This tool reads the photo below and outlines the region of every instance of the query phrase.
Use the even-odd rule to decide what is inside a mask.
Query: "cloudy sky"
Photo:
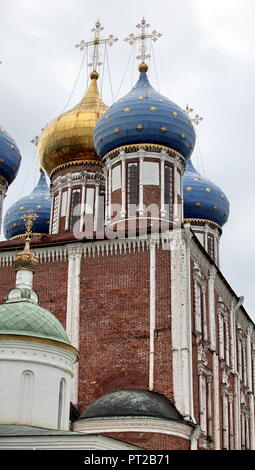
[[[129,90],[137,75],[133,60],[130,56],[131,47],[122,40],[136,29],[136,25],[144,15],[152,28],[162,33],[162,38],[154,45],[155,60],[151,60],[150,78],[153,86],[182,107],[189,103],[204,119],[197,130],[198,144],[194,152],[193,160],[199,171],[221,187],[230,200],[231,210],[229,222],[224,228],[221,246],[221,267],[224,275],[239,297],[245,295],[245,308],[255,321],[254,269],[255,261],[254,238],[255,229],[254,214],[255,199],[254,182],[255,38],[255,0],[127,0],[0,0],[0,95],[1,125],[15,138],[23,157],[22,165],[17,179],[9,189],[5,204],[5,210],[20,197],[29,193],[38,178],[38,167],[35,148],[29,141],[49,122],[63,111],[71,95],[82,62],[82,53],[73,47],[82,39],[91,40],[91,28],[99,17],[105,28],[104,35],[114,34],[121,40],[108,51],[111,82],[106,67],[103,85],[103,98],[108,105],[112,104],[112,86],[114,98],[119,98]],[[68,107],[78,104],[85,90],[87,79],[86,60]]]

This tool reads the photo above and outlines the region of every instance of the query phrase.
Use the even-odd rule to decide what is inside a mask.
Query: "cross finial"
[[[31,141],[31,143],[35,145],[37,147],[39,143],[40,138],[37,134]],[[46,124],[44,128],[41,129],[42,133],[44,131],[48,124]]]
[[[34,213],[32,209],[30,209],[27,214],[22,217],[22,219],[25,223],[26,231],[26,239],[29,240],[32,234],[32,229],[34,222],[34,221],[38,219],[38,215]]]
[[[145,64],[146,60],[150,58],[151,56],[146,52],[148,51],[147,44],[147,40],[151,39],[150,40],[155,42],[163,35],[154,30],[151,33],[147,32],[147,31],[150,26],[146,21],[144,17],[141,21],[137,26],[141,34],[137,35],[136,35],[132,33],[124,40],[127,42],[132,46],[137,42],[135,41],[141,41],[140,49],[140,53],[136,58],[143,64]]]
[[[194,111],[194,109],[190,107],[188,106],[190,105],[187,105],[185,110],[186,114],[190,117],[191,122],[196,125],[199,125],[200,123],[204,118],[200,116],[197,113],[193,118],[192,114]]]
[[[103,64],[100,60],[101,55],[100,52],[100,46],[104,44],[111,46],[119,40],[112,35],[107,38],[101,38],[100,36],[104,28],[101,24],[99,20],[95,23],[95,27],[91,31],[94,35],[94,39],[87,42],[81,39],[80,43],[74,46],[82,51],[87,47],[92,46],[92,52],[91,57],[92,63],[88,64],[92,69],[92,73],[94,72],[98,73],[99,67]],[[94,77],[95,79],[95,74]]]

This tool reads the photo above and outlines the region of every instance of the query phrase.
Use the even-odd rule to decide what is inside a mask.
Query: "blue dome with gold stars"
[[[13,138],[6,132],[2,126],[0,126],[0,174],[7,182],[9,186],[12,183],[17,175],[20,166],[21,160],[21,155],[19,150]]]
[[[140,77],[134,88],[123,98],[111,106],[105,114],[101,117],[96,126],[94,132],[94,144],[98,155],[102,158],[109,152],[120,147],[137,144],[151,144],[163,146],[174,150],[180,154],[186,159],[190,158],[192,152],[194,148],[196,138],[193,125],[187,114],[179,107],[168,99],[158,93],[149,83],[146,71],[147,67],[144,63],[145,69],[140,68]]]
[[[183,181],[184,203],[184,219],[191,221],[206,221],[214,223],[221,227],[227,222],[229,215],[229,201],[221,189],[207,179],[201,176],[194,167],[190,159],[187,163]]]
[[[31,194],[22,198],[11,206],[6,213],[3,224],[5,238],[7,239],[18,238],[24,236],[26,231],[24,217],[31,210],[39,217],[34,221],[32,229],[33,236],[38,236],[49,233],[49,229],[51,206],[51,200],[49,188],[46,179],[45,175],[42,171],[38,183]]]

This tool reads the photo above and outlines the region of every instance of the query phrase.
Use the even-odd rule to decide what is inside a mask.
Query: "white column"
[[[251,450],[255,450],[255,426],[254,411],[255,413],[254,406],[254,396],[255,395],[251,394],[249,396],[249,400],[250,418],[250,444]]]
[[[155,350],[155,339],[156,317],[156,247],[155,243],[152,239],[150,242],[150,303],[150,344],[149,367],[149,390],[152,391],[154,390],[154,372]]]
[[[107,225],[108,219],[108,214],[109,210],[108,205],[108,190],[109,192],[108,185],[108,169],[106,168],[104,168],[105,182],[105,225]]]
[[[139,166],[140,164],[139,173],[140,176],[139,181],[139,216],[142,217],[144,216],[144,189],[142,180],[143,170],[144,154],[146,153],[143,151],[139,152],[138,151],[139,159]]]
[[[189,243],[188,238],[190,233],[189,229],[185,235],[182,230],[176,230],[172,232],[171,249],[171,272],[172,284],[171,307],[172,329],[172,346],[173,368],[173,378],[174,400],[177,408],[184,418],[194,421],[193,402],[193,387],[192,364],[192,342],[191,319],[190,277],[190,262]]]
[[[214,450],[220,450],[220,412],[219,401],[220,397],[219,396],[219,361],[218,356],[215,351],[213,354],[213,384],[214,406]]]
[[[67,204],[67,209],[65,225],[65,229],[66,231],[69,230],[70,217],[71,205],[71,193],[72,189],[71,187],[71,183],[69,183],[68,186]]]
[[[83,182],[82,184],[81,201],[80,219],[80,227],[79,231],[82,232],[83,232],[84,217],[85,203],[85,198],[86,182]]]
[[[82,251],[82,247],[76,246],[78,247],[71,247],[68,252],[68,278],[67,301],[66,324],[66,330],[69,337],[73,346],[79,349],[80,315],[80,272]],[[72,391],[72,400],[74,404],[78,404],[78,376],[79,372],[78,363],[74,365],[74,377]]]
[[[60,217],[61,212],[62,198],[62,188],[60,188],[58,194],[59,201],[58,206],[57,216],[56,233],[59,233]]]
[[[212,421],[212,378],[211,376],[207,378],[207,386],[208,390],[207,399],[207,405],[208,415],[207,419],[208,423],[208,436],[212,437],[213,430]]]
[[[223,428],[223,449],[225,450],[229,450],[229,430],[228,411],[228,397],[225,393],[222,398],[223,404],[223,424],[222,422]]]
[[[161,217],[164,218],[165,218],[166,213],[165,208],[165,160],[161,152],[161,161],[160,165],[161,169]]]
[[[126,166],[125,157],[125,153],[124,151],[120,153],[121,157],[121,167],[122,177],[121,181],[122,203],[122,207],[120,215],[122,219],[126,217]]]
[[[205,230],[204,228],[205,236],[204,234],[205,240],[205,242],[204,246],[206,251],[208,252],[208,230],[209,228],[207,224],[205,224]]]
[[[235,436],[235,449],[237,450],[241,450],[241,426],[242,426],[241,422],[240,391],[240,380],[239,375],[237,372],[235,377],[234,396],[234,412],[235,418],[234,422]]]
[[[95,202],[94,219],[94,232],[98,231],[97,230],[98,225],[99,209],[99,188],[100,184],[98,183],[96,183],[95,198]]]
[[[215,282],[216,274],[217,272],[215,267],[212,267],[209,274],[208,290],[209,304],[209,327],[210,335],[209,333],[210,343],[210,347],[212,351],[216,351],[216,326],[217,318],[215,310]]]
[[[230,441],[229,446],[230,450],[234,450],[234,432],[233,415],[233,396],[229,396],[229,429]]]
[[[112,209],[111,205],[112,206],[111,202],[112,198],[112,168],[110,164],[108,167],[108,220],[111,220],[112,213],[111,215]]]
[[[247,330],[246,351],[247,349],[247,383],[249,391],[250,393],[252,390],[252,359],[251,340],[251,335],[253,328],[251,325]]]

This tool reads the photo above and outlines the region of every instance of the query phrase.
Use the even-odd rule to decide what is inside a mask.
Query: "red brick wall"
[[[40,305],[48,310],[55,315],[65,328],[66,326],[66,311],[67,293],[68,271],[68,261],[58,261],[56,262],[52,262],[40,263],[37,268],[33,281],[33,288],[38,293]]]
[[[179,437],[164,434],[152,433],[126,432],[121,433],[104,433],[105,436],[132,444],[147,450],[190,450],[190,441]]]
[[[81,412],[102,395],[121,389],[148,389],[149,352],[149,254],[147,251],[139,253],[135,252],[125,254],[83,259],[81,263],[81,294],[80,317],[80,373],[79,396],[79,408]]]
[[[4,304],[4,298],[8,293],[11,289],[15,287],[16,275],[16,274],[13,267],[1,267],[0,270],[0,304]]]
[[[169,399],[173,401],[172,364],[172,350],[171,346],[172,342],[171,337],[171,284],[170,261],[171,252],[168,250],[157,249],[156,254],[156,321],[155,344],[155,361],[154,365],[155,369],[154,377],[155,383],[155,391],[164,395]]]

